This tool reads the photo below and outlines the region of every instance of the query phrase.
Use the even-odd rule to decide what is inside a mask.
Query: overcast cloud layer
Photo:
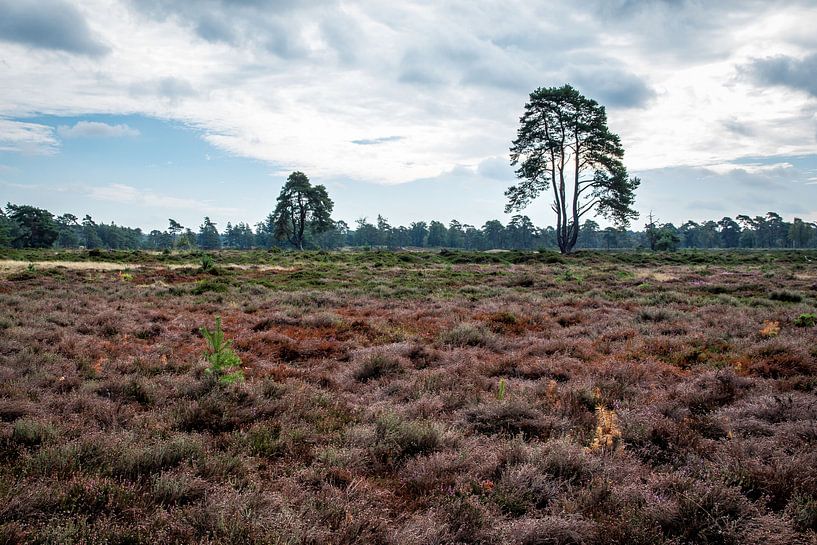
[[[653,0],[600,0],[588,2],[468,1],[432,2],[337,2],[270,0],[203,0],[195,2],[163,0],[0,0],[0,152],[59,154],[61,138],[134,137],[140,133],[126,125],[108,126],[86,122],[53,128],[23,120],[34,115],[136,114],[183,122],[201,130],[205,140],[233,155],[267,161],[276,176],[298,168],[316,179],[401,183],[465,171],[485,179],[508,180],[507,150],[528,93],[536,87],[570,83],[608,107],[611,129],[621,135],[631,171],[648,172],[671,168],[726,173],[741,159],[775,163],[775,157],[817,154],[817,6],[814,2]]]

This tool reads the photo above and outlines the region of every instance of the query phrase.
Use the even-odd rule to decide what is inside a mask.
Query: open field
[[[595,253],[564,257],[552,253],[226,252],[213,254],[216,269],[200,271],[196,255],[102,252],[7,251],[0,272],[0,543],[524,544],[805,544],[817,542],[817,328],[801,316],[817,312],[817,254],[804,252]],[[243,363],[246,381],[224,386],[207,374],[200,326],[212,327],[217,314]]]

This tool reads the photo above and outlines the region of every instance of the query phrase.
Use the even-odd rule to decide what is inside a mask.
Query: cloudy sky
[[[395,225],[418,219],[460,220],[479,225],[490,218],[505,220],[503,190],[514,180],[507,153],[528,93],[536,87],[570,83],[608,107],[610,129],[622,137],[628,169],[642,178],[636,208],[673,222],[777,211],[788,217],[817,218],[817,1],[744,0],[448,1],[360,2],[305,0],[0,0],[0,199],[146,228],[165,227],[169,216],[195,228],[206,213],[222,226],[227,220],[257,222],[270,211],[287,173],[299,169],[327,187],[336,204],[336,217],[348,221],[381,213]],[[526,211],[539,226],[552,223],[545,201]]]

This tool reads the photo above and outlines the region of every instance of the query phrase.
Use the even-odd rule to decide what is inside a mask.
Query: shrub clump
[[[138,447],[126,446],[122,452],[113,460],[111,471],[112,475],[132,479],[137,479],[177,466],[186,460],[194,461],[203,458],[203,448],[200,441],[196,437],[181,435],[163,442],[145,447]]]
[[[769,295],[769,299],[776,301],[788,303],[798,303],[802,302],[802,296],[796,293],[783,290],[773,292]]]
[[[394,466],[411,457],[436,451],[440,447],[441,439],[439,431],[427,422],[414,420],[406,420],[393,413],[385,413],[377,418],[375,425],[375,444],[371,446],[371,451],[377,461],[387,466]]]
[[[802,493],[798,493],[793,496],[786,507],[786,512],[791,518],[796,528],[801,531],[809,531],[807,530],[817,531],[817,498]]]
[[[229,287],[227,284],[217,281],[206,279],[196,283],[196,284],[191,290],[191,294],[196,295],[201,295],[208,292],[220,293],[224,293],[228,291]]]
[[[530,288],[535,286],[535,280],[533,276],[525,274],[520,276],[515,277],[509,280],[507,284],[510,287],[521,287]]]
[[[28,418],[21,418],[14,423],[11,436],[13,442],[20,445],[31,447],[37,447],[52,440],[57,436],[57,432],[55,428],[52,424]]]
[[[639,312],[638,319],[643,322],[662,322],[669,321],[675,318],[675,314],[671,311],[660,308],[645,308]]]
[[[200,478],[191,476],[184,472],[164,472],[154,477],[152,481],[151,492],[154,499],[159,503],[163,505],[179,505],[191,503],[199,499],[205,494],[206,488],[206,484],[204,480]]]
[[[439,362],[440,360],[440,353],[432,349],[427,348],[424,344],[416,343],[409,348],[404,355],[406,356],[417,369],[423,369]]]
[[[488,435],[503,433],[512,435],[521,434],[526,437],[538,437],[547,435],[551,426],[542,416],[539,412],[520,402],[512,401],[510,402],[497,402],[480,405],[466,412],[465,419],[476,432]]]
[[[367,382],[371,380],[375,380],[387,376],[397,374],[401,369],[399,362],[395,359],[384,354],[375,354],[366,359],[362,363],[354,373],[354,378],[359,382]]]
[[[460,323],[450,330],[443,333],[440,338],[442,343],[448,345],[462,347],[471,347],[490,346],[494,341],[495,337],[486,327],[480,324],[468,323]]]
[[[557,495],[559,488],[559,484],[552,480],[533,464],[522,464],[514,467],[507,468],[494,488],[492,496],[495,503],[504,511],[515,516],[523,515],[532,509],[542,509]]]
[[[596,530],[593,523],[581,517],[569,517],[547,516],[539,519],[523,521],[511,529],[511,542],[523,545],[580,545],[595,542]]]
[[[282,452],[284,446],[281,440],[280,433],[280,427],[261,424],[254,427],[249,430],[246,435],[246,444],[251,453],[257,456],[270,458],[276,456]]]

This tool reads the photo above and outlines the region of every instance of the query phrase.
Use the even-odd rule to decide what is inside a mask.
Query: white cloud
[[[142,190],[135,187],[123,184],[112,183],[104,186],[97,186],[86,188],[85,192],[90,199],[105,201],[123,204],[140,205],[153,209],[193,210],[210,214],[221,214],[226,215],[238,213],[238,209],[215,205],[209,202],[191,198],[179,197],[160,193],[150,190]]]
[[[472,169],[506,153],[528,92],[536,85],[559,85],[575,78],[586,94],[608,101],[611,130],[621,135],[632,170],[685,166],[721,165],[742,158],[815,153],[815,103],[799,91],[762,88],[740,76],[739,67],[754,59],[777,55],[801,57],[809,53],[809,22],[817,19],[814,3],[702,3],[698,2],[600,3],[600,8],[578,6],[574,3],[485,2],[403,2],[385,6],[372,0],[327,4],[319,2],[287,3],[213,1],[202,3],[112,0],[86,0],[76,6],[107,55],[67,57],[0,43],[0,54],[8,62],[0,92],[0,115],[12,118],[34,113],[62,115],[134,113],[179,121],[201,129],[207,141],[232,154],[272,162],[274,170],[305,170],[313,179],[345,177],[391,184],[436,176],[462,164]],[[37,142],[38,149],[53,151],[57,146],[52,130],[42,126],[1,149],[22,150],[20,141]],[[395,135],[386,145],[358,145]],[[42,85],[43,73],[55,84]]]
[[[792,172],[795,166],[790,163],[786,162],[777,162],[773,163],[723,163],[707,165],[705,169],[720,175],[730,174],[737,172],[744,172],[750,174],[759,174],[782,173],[786,171]]]
[[[56,152],[58,148],[58,142],[54,135],[53,127],[35,123],[23,122],[0,118],[0,151],[25,153],[30,154],[51,154]]]
[[[80,121],[72,126],[68,126],[62,125],[57,128],[57,133],[64,138],[74,138],[97,137],[105,138],[132,137],[138,136],[141,133],[136,129],[131,127],[126,124],[120,124],[112,125],[101,122],[87,121]]]

